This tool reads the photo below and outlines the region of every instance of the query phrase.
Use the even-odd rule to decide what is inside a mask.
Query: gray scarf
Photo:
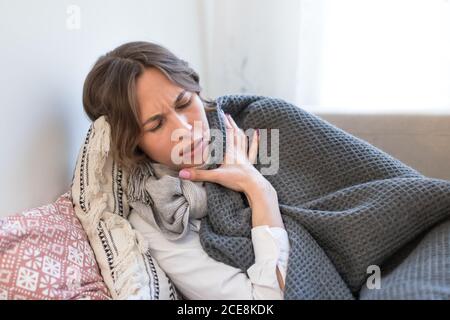
[[[202,182],[196,182],[182,179],[178,177],[178,171],[172,169],[162,164],[148,161],[135,167],[130,176],[129,180],[128,195],[130,204],[133,208],[145,221],[158,228],[165,236],[168,240],[176,240],[184,237],[189,229],[189,225],[190,219],[200,219],[206,215],[207,209],[206,192]],[[205,164],[196,168],[206,169],[210,166],[207,161]]]

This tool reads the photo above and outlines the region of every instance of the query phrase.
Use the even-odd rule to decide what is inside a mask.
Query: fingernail
[[[185,179],[189,179],[191,175],[190,172],[190,171],[183,169],[180,171],[179,172],[179,177]]]

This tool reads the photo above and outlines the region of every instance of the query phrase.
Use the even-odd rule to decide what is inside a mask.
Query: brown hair
[[[157,68],[167,76],[172,82],[186,90],[197,93],[204,104],[207,111],[214,109],[215,102],[201,97],[200,93],[202,89],[199,84],[199,75],[189,66],[187,62],[177,57],[167,49],[155,43],[143,42],[130,42],[122,45],[100,57],[87,76],[83,89],[83,103],[84,109],[89,118],[94,121],[101,116],[105,116],[111,128],[111,151],[115,159],[120,165],[129,168],[146,159],[146,155],[140,150],[138,143],[142,130],[138,114],[138,106],[136,94],[136,80],[146,68],[153,67]]]

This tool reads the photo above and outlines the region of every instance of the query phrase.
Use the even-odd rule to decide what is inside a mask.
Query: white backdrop
[[[203,0],[206,18],[208,83],[213,95],[238,92],[263,94],[284,98],[313,112],[348,113],[397,113],[450,114],[450,0],[219,0],[215,1]]]
[[[448,0],[301,0],[301,26],[299,60],[299,71],[296,102],[308,106],[309,110],[316,112],[353,113],[390,113],[450,114],[450,4]]]
[[[1,152],[0,163],[1,176],[0,183],[0,216],[53,201],[60,194],[68,190],[78,151],[90,122],[82,110],[82,86],[85,77],[98,56],[126,41],[143,40],[159,42],[192,64],[203,75],[202,30],[200,26],[198,1],[134,0],[129,1],[111,0],[82,1],[50,0],[31,1],[19,0],[0,0],[0,109],[2,113],[0,119]],[[70,5],[77,5],[80,11],[79,27],[77,30],[73,11],[66,12]]]
[[[52,201],[69,187],[75,160],[89,123],[82,109],[81,93],[85,76],[98,56],[127,41],[142,40],[158,42],[189,62],[199,72],[206,96],[212,97],[232,93],[260,94],[285,99],[315,113],[450,113],[450,5],[448,0],[129,0],[43,0],[37,1],[15,0],[0,0],[0,122],[1,146],[0,169],[0,216]],[[375,131],[384,132],[382,120]],[[441,164],[448,158],[441,154]]]

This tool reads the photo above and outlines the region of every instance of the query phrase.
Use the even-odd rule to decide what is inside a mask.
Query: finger
[[[185,168],[179,171],[179,177],[186,180],[197,181],[201,181],[218,182],[218,180],[220,173],[220,168],[215,169],[211,170],[205,170],[190,168]]]
[[[246,147],[246,141],[245,141],[247,138],[245,134],[242,129],[239,128],[230,114],[227,114],[227,117],[232,126],[235,131],[235,144],[239,150],[241,150],[246,153],[247,152]]]
[[[229,114],[226,114],[226,118],[231,127],[231,128],[233,131],[233,140],[235,145],[237,145],[237,132],[235,124],[233,120]]]
[[[235,138],[234,129],[232,128],[227,128],[226,131],[226,152],[231,152],[234,150]]]
[[[223,113],[224,117],[224,120],[226,128],[232,129],[233,128],[228,117],[225,113]]]
[[[250,142],[250,137],[248,137],[245,133],[244,136],[245,134],[244,143],[244,148],[243,152],[244,154],[248,154]]]
[[[237,126],[236,128],[235,122],[234,124],[230,118],[230,121],[233,127],[234,141],[235,146],[240,150],[241,150],[243,141],[243,134],[242,130],[240,130]]]
[[[248,153],[248,138],[247,136],[242,129],[239,129],[240,143],[240,149],[242,153],[242,154],[247,155]]]
[[[237,125],[234,120],[229,113],[228,115],[227,113],[227,116],[232,126],[235,130],[239,130],[240,129]]]
[[[249,150],[248,156],[250,163],[255,164],[256,162],[258,151],[258,135],[259,137],[258,129],[254,131],[252,139]]]
[[[228,114],[223,113],[224,117],[226,137],[226,152],[234,152],[233,149],[234,151],[235,138],[234,129],[227,115]]]
[[[236,150],[237,150],[246,158],[248,152],[247,149],[247,137],[243,131],[241,130],[237,131],[239,132],[235,132],[236,138]]]

